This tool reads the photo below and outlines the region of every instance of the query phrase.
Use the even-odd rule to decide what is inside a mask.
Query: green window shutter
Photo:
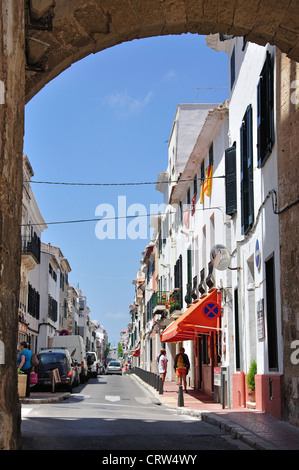
[[[243,119],[240,131],[240,146],[241,168],[241,230],[242,234],[246,234],[250,230],[254,217],[254,205],[253,182],[253,155],[252,132],[252,108],[249,104]]]
[[[252,105],[248,106],[246,113],[247,115],[247,162],[248,184],[248,225],[250,228],[253,223],[254,217],[254,205],[253,182],[253,150],[252,127]]]
[[[271,154],[275,139],[274,126],[274,87],[273,62],[270,53],[267,51],[267,56],[263,67],[257,89],[257,151],[258,167],[262,167],[265,163],[270,155]]]
[[[233,146],[225,150],[225,178],[226,200],[226,214],[230,215],[234,214],[237,210],[237,204],[236,181],[236,147],[235,142]]]

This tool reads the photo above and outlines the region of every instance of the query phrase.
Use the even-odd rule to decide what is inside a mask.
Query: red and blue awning
[[[194,301],[183,314],[167,327],[161,334],[161,342],[175,342],[195,339],[200,333],[209,333],[212,331],[220,331],[221,307],[221,294],[217,288],[212,288],[208,293],[201,296],[199,300]]]

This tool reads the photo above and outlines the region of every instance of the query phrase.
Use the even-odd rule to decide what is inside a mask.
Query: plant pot
[[[255,391],[250,389],[248,389],[248,393],[249,401],[255,403],[256,399],[255,401]]]
[[[18,393],[20,398],[26,396],[26,391],[27,379],[27,375],[25,374],[19,374],[18,377]]]

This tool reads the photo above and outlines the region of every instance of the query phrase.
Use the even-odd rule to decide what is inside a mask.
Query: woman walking
[[[158,368],[160,376],[162,379],[162,389],[164,386],[164,384],[167,371],[167,363],[168,361],[166,357],[166,351],[165,349],[161,349],[159,359]]]

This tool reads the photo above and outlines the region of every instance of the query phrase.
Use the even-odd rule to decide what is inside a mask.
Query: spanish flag
[[[200,195],[200,204],[203,204],[204,202],[204,181],[201,182]]]
[[[212,181],[213,169],[213,165],[210,165],[206,170],[206,177],[204,185],[204,192],[208,197],[211,195]]]

